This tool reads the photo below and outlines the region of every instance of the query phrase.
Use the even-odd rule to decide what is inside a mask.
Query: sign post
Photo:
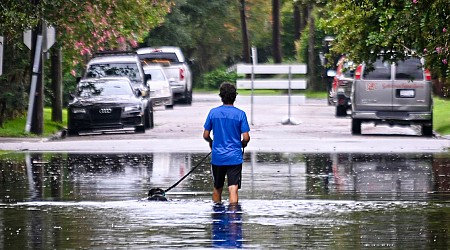
[[[38,78],[42,73],[42,66],[41,68],[42,60],[42,52],[47,52],[52,46],[55,42],[55,30],[53,26],[48,26],[46,22],[42,22],[42,26],[40,28],[36,29],[38,32],[35,45],[34,46],[34,54],[32,68],[32,74],[29,98],[28,110],[26,123],[25,128],[25,132],[30,132],[32,123],[33,113],[35,102],[35,98],[37,93],[36,88],[38,84]],[[33,49],[32,38],[32,30],[26,30],[23,35],[23,40],[25,44],[29,49]],[[42,91],[39,91],[38,94],[43,95]]]
[[[0,36],[0,76],[2,75],[3,63],[3,52],[4,44],[4,40],[3,36]]]

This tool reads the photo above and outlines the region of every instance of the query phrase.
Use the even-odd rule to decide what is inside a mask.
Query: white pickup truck
[[[189,62],[185,58],[180,48],[169,46],[163,46],[161,47],[151,47],[141,48],[136,51],[141,61],[142,65],[154,64],[158,64],[162,66],[166,75],[169,80],[173,93],[173,100],[181,100],[187,104],[192,104],[192,75],[189,66]]]

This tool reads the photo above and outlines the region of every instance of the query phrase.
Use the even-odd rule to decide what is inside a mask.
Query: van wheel
[[[431,137],[433,135],[432,126],[433,125],[422,125],[422,135],[427,137]]]
[[[357,119],[352,119],[352,124],[351,131],[353,135],[360,135],[361,133],[361,122],[362,124],[361,120]]]
[[[336,111],[335,115],[338,117],[348,116],[347,115],[347,109],[346,107],[341,105],[337,105],[336,107]]]

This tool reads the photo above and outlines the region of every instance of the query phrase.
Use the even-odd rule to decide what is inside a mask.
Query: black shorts
[[[213,179],[215,189],[223,188],[225,180],[225,177],[227,177],[228,186],[234,185],[238,185],[239,190],[241,187],[241,182],[242,164],[235,165],[219,166],[212,164],[211,167],[211,171]]]

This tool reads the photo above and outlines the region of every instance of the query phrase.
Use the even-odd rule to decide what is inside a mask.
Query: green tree
[[[448,21],[450,17],[450,6],[446,0],[404,0],[388,1],[378,0],[374,1],[358,0],[341,0],[334,2],[330,2],[327,8],[329,12],[328,18],[323,19],[323,27],[330,33],[335,34],[336,38],[333,48],[334,53],[347,53],[357,62],[374,60],[377,54],[382,52],[390,54],[393,58],[401,58],[408,54],[414,54],[425,57],[427,66],[437,80],[434,84],[438,86],[438,93],[442,93],[442,89],[449,89],[446,85],[449,72],[448,64],[450,52],[448,48],[449,35],[448,30]]]
[[[229,66],[244,61],[242,38],[240,8],[242,5],[242,1],[234,0],[218,1],[186,0],[174,0],[174,5],[164,22],[158,28],[151,30],[145,41],[141,46],[157,46],[168,45],[177,46],[181,48],[187,57],[194,60],[194,64],[192,67],[194,74],[194,85],[203,84],[202,75],[224,65]],[[271,3],[265,0],[245,0],[245,12],[247,20],[249,43],[258,48],[258,54],[260,61],[264,62],[271,53],[271,26],[270,17]]]
[[[142,40],[149,30],[161,22],[169,9],[169,4],[164,0],[143,1],[139,0],[101,0],[83,1],[79,0],[65,1],[36,1],[32,3],[28,0],[2,0],[0,4],[1,9],[0,16],[0,33],[5,37],[4,74],[0,78],[0,86],[2,90],[0,97],[0,124],[5,119],[11,118],[24,113],[27,100],[26,94],[29,89],[29,78],[30,52],[22,43],[22,32],[35,27],[41,19],[57,28],[57,43],[54,47],[63,49],[64,61],[63,67],[64,72],[63,76],[67,77],[69,71],[74,75],[80,75],[86,61],[95,51],[113,49],[126,49],[137,46],[138,42]],[[74,85],[75,81],[68,81],[64,79],[63,81]]]

